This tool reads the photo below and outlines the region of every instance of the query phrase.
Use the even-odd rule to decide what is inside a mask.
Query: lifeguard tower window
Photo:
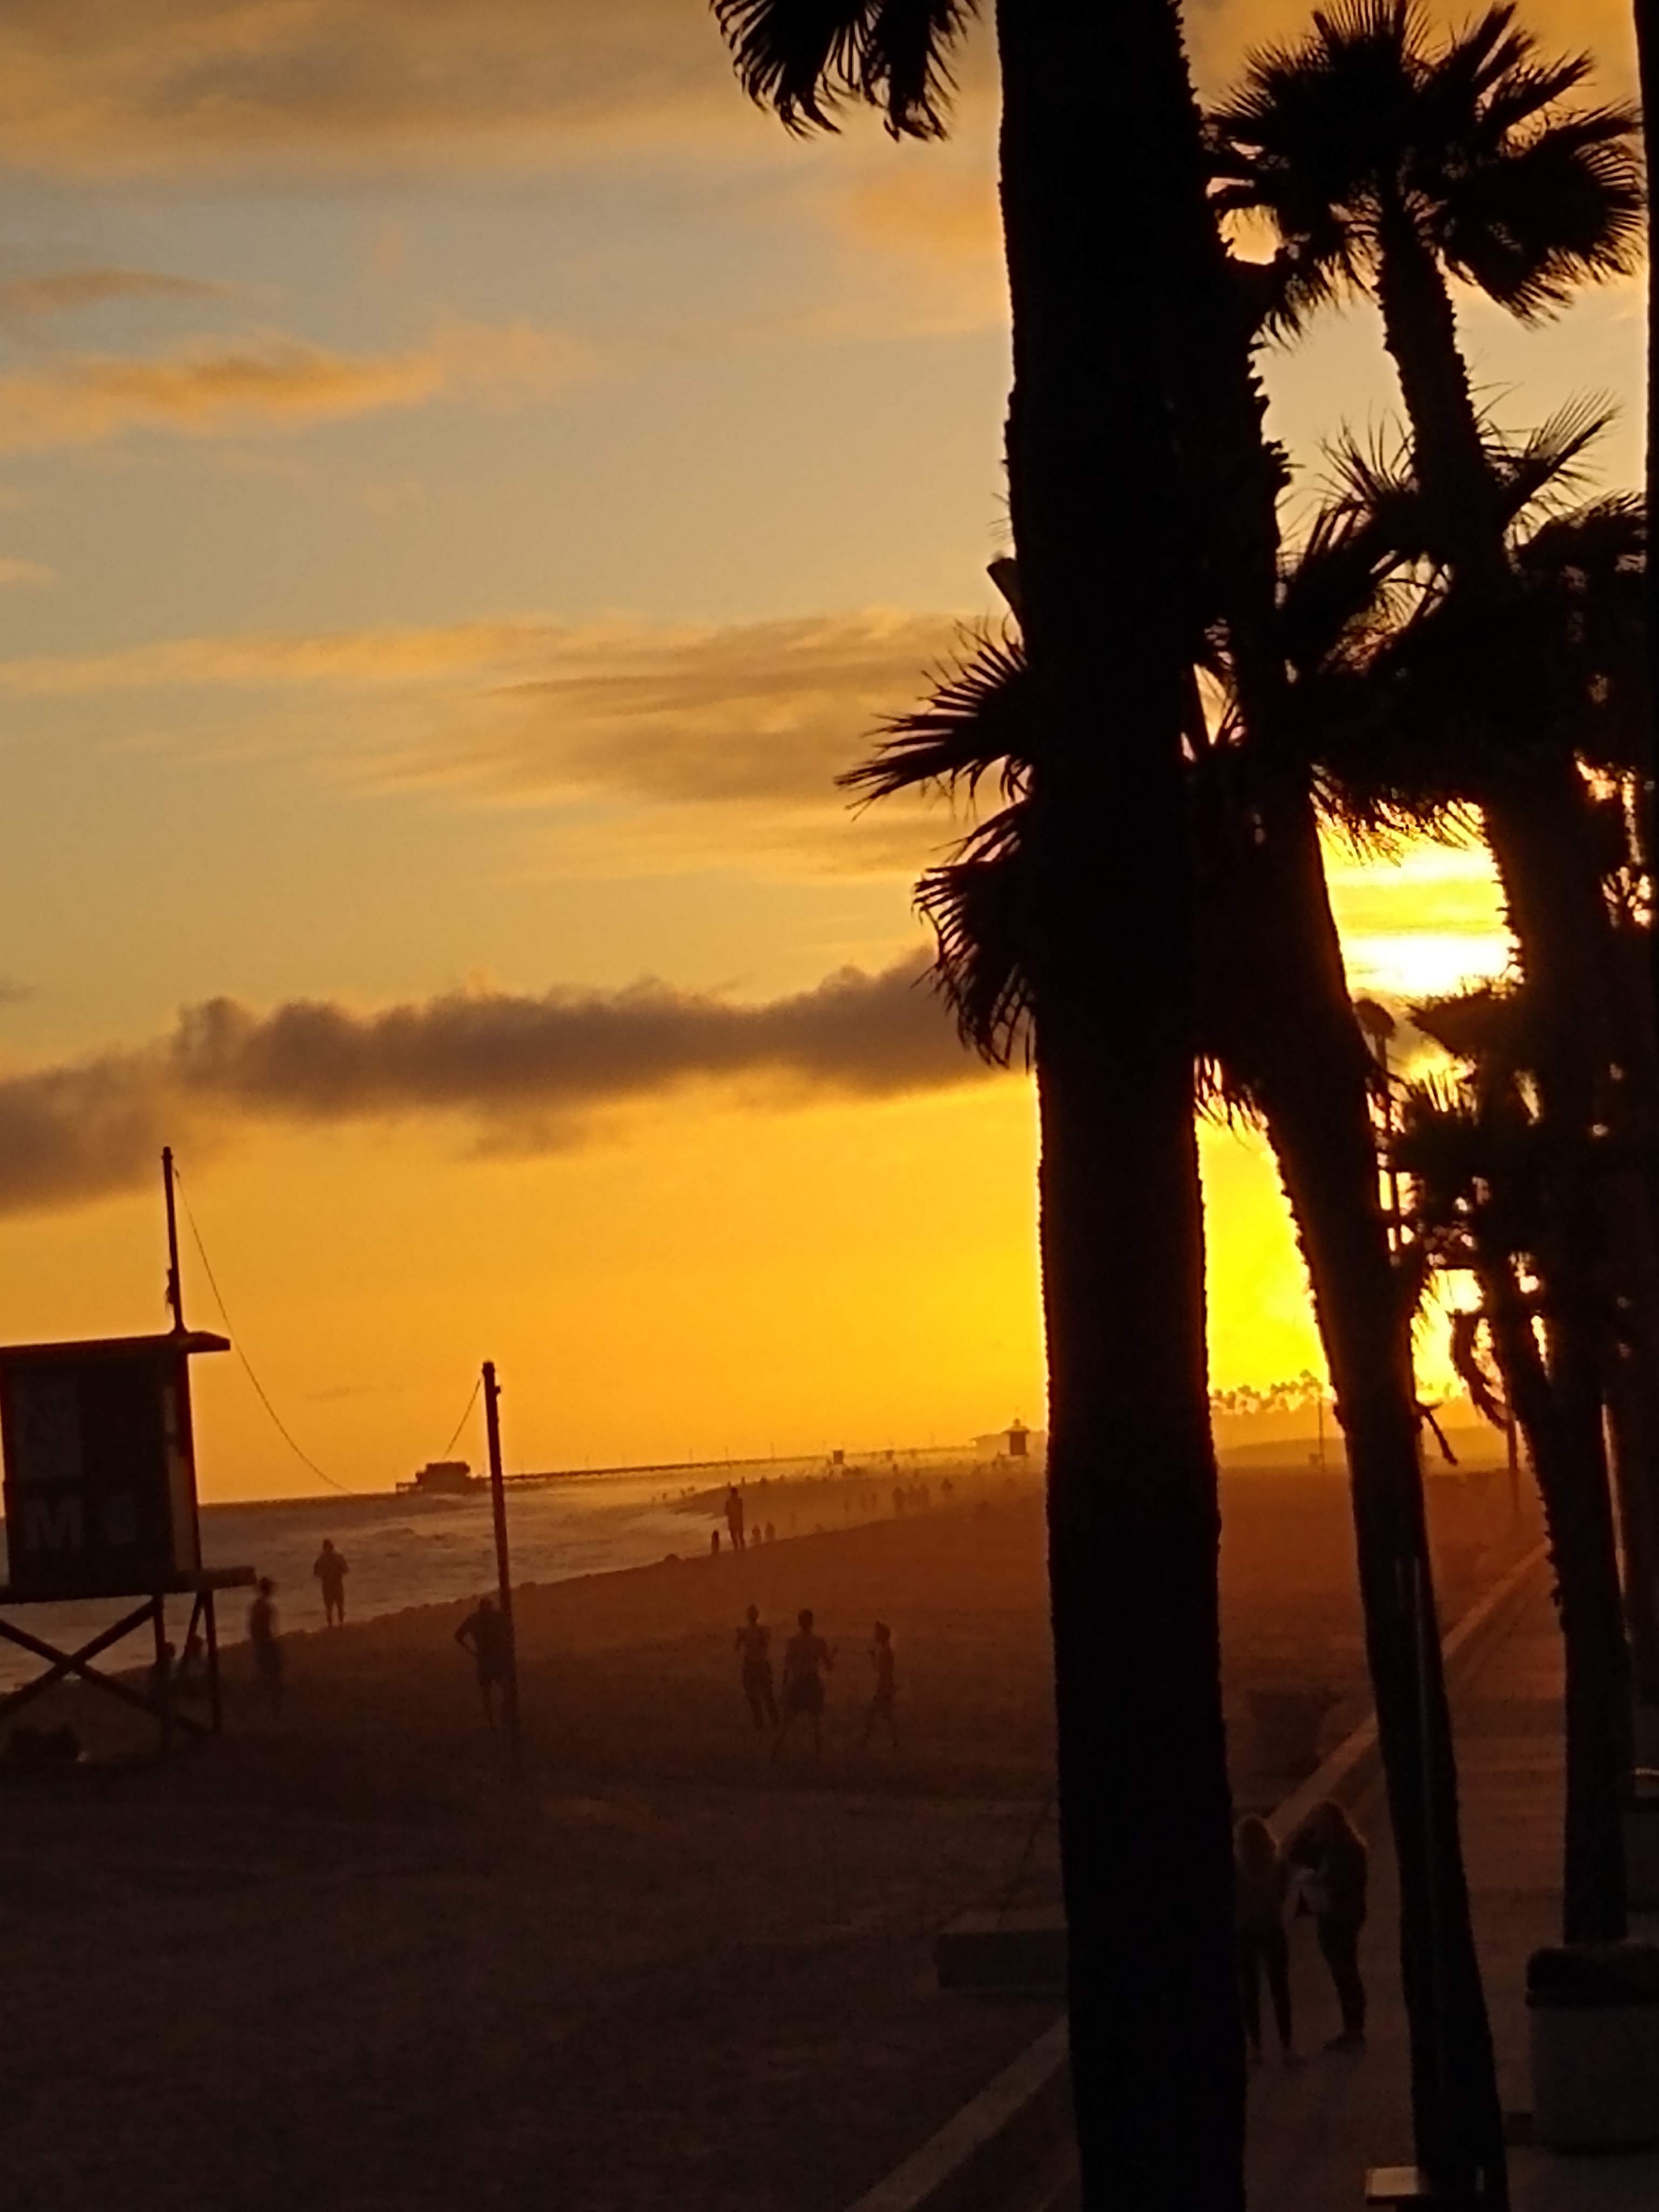
[[[3,1437],[4,1499],[9,1595],[15,1601],[129,1595],[171,1588],[201,1571],[186,1358],[192,1352],[225,1348],[224,1339],[177,1331],[167,1336],[0,1348],[0,1437]]]

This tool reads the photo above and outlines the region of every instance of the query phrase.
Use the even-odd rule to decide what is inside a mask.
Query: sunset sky
[[[832,784],[878,713],[904,705],[962,619],[993,611],[1008,343],[994,216],[988,35],[975,36],[951,143],[895,149],[872,124],[802,145],[744,104],[700,0],[13,0],[0,18],[0,705],[8,780],[0,902],[0,1340],[161,1325],[158,1150],[171,1140],[237,1335],[305,1450],[341,1484],[382,1487],[442,1448],[485,1354],[501,1367],[509,1458],[527,1465],[949,1440],[1042,1406],[1029,1087],[978,1072],[913,979],[925,950],[908,885],[951,826],[938,809],[849,817]],[[1268,1164],[1251,1139],[1206,1133],[1215,1382],[1271,1381],[1316,1358],[1300,1276]],[[1494,896],[1478,855],[1426,848],[1390,871],[1338,864],[1355,987],[1410,994],[1503,964]],[[1621,485],[1638,471],[1642,297],[1615,285],[1534,332],[1465,301],[1464,331],[1485,396],[1517,427],[1586,390],[1623,407],[1601,465]],[[1316,484],[1322,438],[1389,424],[1393,394],[1372,316],[1356,309],[1268,366],[1278,431]],[[207,1497],[314,1489],[229,1360],[198,1370]],[[1281,0],[1231,0],[1188,11],[1195,65],[1217,91],[1252,40],[1304,18]],[[1551,0],[1528,20],[1602,54],[1609,93],[1630,85],[1624,5]],[[219,1319],[187,1231],[189,1318]]]

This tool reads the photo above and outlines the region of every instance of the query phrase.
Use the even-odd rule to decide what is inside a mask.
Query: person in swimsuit
[[[324,1539],[321,1551],[313,1566],[313,1574],[320,1584],[325,1611],[325,1624],[330,1626],[344,1625],[344,1579],[349,1568],[345,1559],[335,1547],[331,1540]]]
[[[256,1597],[248,1613],[248,1634],[257,1674],[273,1715],[281,1712],[283,1691],[283,1658],[276,1609],[274,1601],[275,1583],[269,1577],[261,1577],[257,1583]]]
[[[884,1723],[895,1752],[897,1748],[895,1714],[896,1672],[890,1627],[883,1621],[875,1622],[869,1654],[876,1675],[875,1687],[867,1711],[860,1744],[867,1744],[878,1722]]]
[[[772,1758],[776,1759],[794,1718],[804,1712],[811,1719],[816,1757],[822,1756],[822,1717],[825,1695],[823,1677],[835,1668],[835,1650],[815,1632],[812,1610],[804,1608],[798,1615],[798,1632],[785,1648],[781,1723],[772,1748]]]
[[[752,1604],[747,1609],[744,1624],[736,1632],[735,1647],[740,1656],[742,1688],[752,1715],[755,1729],[759,1732],[769,1723],[776,1729],[780,1717],[774,1690],[773,1671],[769,1656],[769,1630],[760,1622],[758,1607]]]
[[[456,1632],[455,1641],[474,1657],[481,1698],[486,1718],[492,1728],[495,1726],[495,1692],[507,1683],[511,1658],[507,1622],[487,1595],[481,1597],[477,1609],[464,1620]]]

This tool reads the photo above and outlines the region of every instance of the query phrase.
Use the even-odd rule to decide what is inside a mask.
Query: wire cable
[[[293,1437],[272,1403],[251,1363],[229,1316],[187,1196],[175,1163],[173,1173],[191,1232],[224,1327],[231,1336],[238,1357],[256,1394],[280,1435],[301,1462],[329,1487],[348,1496],[362,1494],[332,1477],[310,1457]]]
[[[482,1373],[474,1382],[471,1395],[450,1437],[439,1457],[446,1460],[459,1437],[478,1398],[482,1386]]]

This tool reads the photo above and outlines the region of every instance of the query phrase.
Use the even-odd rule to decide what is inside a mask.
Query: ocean
[[[273,1578],[283,1632],[323,1626],[322,1601],[312,1567],[325,1536],[348,1560],[347,1620],[366,1619],[415,1606],[470,1597],[495,1587],[493,1525],[487,1489],[461,1499],[439,1502],[392,1494],[338,1495],[237,1504],[203,1504],[200,1516],[204,1565],[210,1568],[248,1566]],[[545,1486],[507,1486],[509,1539],[514,1583],[544,1583],[655,1562],[672,1551],[689,1555],[707,1549],[712,1521],[707,1510],[690,1513],[665,1500],[682,1495],[683,1475],[575,1476]],[[63,1649],[78,1649],[137,1601],[100,1600],[11,1607],[7,1615],[17,1626]],[[242,1638],[251,1593],[235,1589],[219,1595],[220,1638],[228,1643]],[[9,1643],[0,1642],[0,1690],[14,1687],[40,1669],[40,1661]],[[114,1646],[99,1663],[115,1669],[144,1663],[151,1649],[147,1633]],[[180,1644],[192,1601],[185,1596],[169,1601],[169,1635]],[[710,1468],[696,1494],[726,1478]]]

